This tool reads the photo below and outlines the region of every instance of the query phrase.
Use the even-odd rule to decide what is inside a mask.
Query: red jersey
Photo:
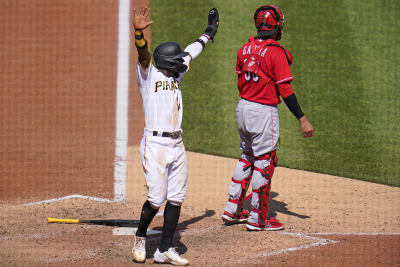
[[[240,97],[258,103],[275,105],[281,102],[279,96],[286,97],[293,93],[292,89],[280,92],[278,84],[293,80],[289,65],[292,60],[291,54],[281,45],[276,41],[272,39],[265,40],[252,37],[249,42],[243,45],[238,51],[237,55],[236,72],[238,75],[238,86]]]

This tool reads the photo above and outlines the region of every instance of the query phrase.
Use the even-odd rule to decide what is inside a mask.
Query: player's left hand
[[[208,18],[208,26],[205,31],[205,33],[213,42],[213,39],[217,31],[219,24],[219,13],[217,9],[218,8],[212,8],[209,13]]]
[[[153,23],[152,21],[146,21],[148,16],[150,12],[150,8],[145,7],[141,7],[139,11],[138,11],[135,9],[133,9],[133,25],[136,31],[137,30],[143,30],[145,29]]]
[[[307,116],[302,116],[304,117],[300,118],[300,126],[303,133],[303,136],[306,138],[312,137],[314,134],[314,129],[313,127],[306,117]]]

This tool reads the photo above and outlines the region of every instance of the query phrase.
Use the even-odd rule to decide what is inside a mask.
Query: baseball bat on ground
[[[116,219],[98,220],[78,219],[60,219],[56,218],[48,217],[48,223],[60,223],[81,224],[92,224],[109,226],[130,227],[137,227],[139,223],[139,220],[126,220]]]

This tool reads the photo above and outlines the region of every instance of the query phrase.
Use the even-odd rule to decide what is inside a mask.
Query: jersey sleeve
[[[274,73],[276,84],[284,83],[293,80],[288,61],[286,57],[285,53],[283,49],[278,48],[278,53],[275,54],[274,61]]]
[[[137,77],[138,85],[141,88],[147,79],[148,79],[150,71],[153,67],[152,63],[150,61],[149,67],[147,69],[143,69],[139,62],[138,61],[136,68]]]
[[[200,36],[197,40],[192,43],[185,48],[184,51],[189,53],[190,55],[190,60],[194,60],[196,57],[200,55],[200,54],[203,50],[209,39],[208,38],[204,36]]]
[[[236,69],[235,70],[238,75],[241,73],[241,62],[242,52],[241,52],[243,49],[243,47],[239,49],[237,53]]]
[[[280,95],[285,99],[294,93],[292,88],[289,80],[289,82],[285,82],[278,84],[278,90]]]

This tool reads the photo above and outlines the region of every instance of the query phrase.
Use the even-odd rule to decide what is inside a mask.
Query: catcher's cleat
[[[175,248],[172,247],[167,250],[168,251],[162,252],[160,252],[158,248],[156,251],[153,257],[155,263],[172,263],[170,264],[175,265],[182,266],[189,265],[189,261],[188,260],[183,258],[176,252]]]
[[[140,263],[141,263],[145,262],[146,258],[146,250],[145,246],[146,242],[146,238],[145,237],[141,237],[134,235],[134,245],[132,251],[132,252],[134,256],[134,261]]]
[[[246,226],[247,230],[252,231],[275,231],[284,229],[284,225],[277,219],[276,218],[272,218],[268,220],[267,219],[267,224],[264,226],[262,226],[256,223],[251,223],[247,222]]]
[[[242,223],[246,223],[249,216],[249,211],[245,209],[241,209],[243,210],[240,213],[240,214],[239,218],[225,211],[224,210],[224,214],[220,217],[222,217],[222,219],[226,225],[238,224]]]

